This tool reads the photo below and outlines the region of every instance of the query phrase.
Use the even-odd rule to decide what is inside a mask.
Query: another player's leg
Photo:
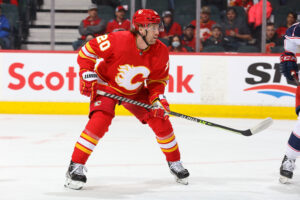
[[[104,135],[108,130],[108,128],[111,123],[113,116],[114,118],[114,113],[115,101],[105,97],[101,98],[101,100],[95,101],[91,103],[90,108],[91,111],[90,118],[84,130],[81,134],[76,143],[75,146],[70,164],[66,174],[66,178],[65,187],[73,189],[81,189],[84,184],[86,183],[87,179],[85,174],[86,170],[85,165],[89,157],[93,151],[98,142]]]
[[[280,169],[280,176],[279,181],[284,184],[287,183],[289,183],[293,176],[293,172],[295,168],[295,159],[292,159],[288,157],[285,155],[282,161],[282,163]]]
[[[300,86],[298,86],[296,90],[296,96],[295,100],[296,108],[296,113],[298,116],[298,120],[292,132],[288,141],[287,149],[283,159],[282,162],[280,169],[280,177],[279,181],[282,183],[287,183],[291,180],[293,176],[293,172],[295,168],[295,162],[297,157],[300,156],[300,119],[299,115],[300,107]]]
[[[300,120],[299,118],[294,129],[289,138],[286,152],[282,161],[282,163],[280,169],[280,177],[279,181],[282,183],[287,183],[291,180],[293,176],[293,172],[295,168],[295,163],[297,156],[300,156]]]

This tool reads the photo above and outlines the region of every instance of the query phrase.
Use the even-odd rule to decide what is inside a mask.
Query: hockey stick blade
[[[246,136],[250,136],[257,133],[262,131],[267,128],[272,124],[273,120],[270,118],[268,118],[264,120],[254,127],[250,129],[245,130],[241,130],[235,129],[225,126],[194,117],[171,111],[167,114],[182,118],[187,120],[196,122],[205,125],[213,127],[222,129],[228,131],[238,134]],[[151,109],[155,108],[154,106],[137,101],[113,94],[108,93],[103,91],[97,90],[97,94],[103,96],[104,96],[121,101],[136,105],[147,109]]]
[[[242,134],[246,136],[250,136],[258,133],[266,129],[272,125],[273,121],[273,119],[269,117],[265,119],[255,126],[254,127],[244,131]]]
[[[267,118],[254,127],[250,129],[252,134],[255,134],[264,130],[270,126],[272,125],[273,121],[273,119],[269,117]]]

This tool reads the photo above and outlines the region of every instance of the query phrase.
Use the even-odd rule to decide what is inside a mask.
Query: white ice
[[[242,136],[175,117],[171,118],[179,145],[184,166],[190,171],[189,185],[178,185],[170,173],[163,155],[150,128],[140,124],[134,117],[122,117],[118,116],[114,119],[109,131],[99,143],[87,163],[88,173],[88,181],[83,190],[77,191],[64,188],[65,175],[75,143],[87,121],[87,116],[57,115],[0,115],[0,200],[93,200],[97,199],[118,200],[236,200],[300,200],[300,169],[296,168],[291,184],[284,185],[279,183],[279,169],[290,133],[295,123],[293,120],[275,120],[273,125],[266,130],[250,137]],[[206,120],[241,129],[247,129],[257,124],[261,119],[242,119],[202,118]]]

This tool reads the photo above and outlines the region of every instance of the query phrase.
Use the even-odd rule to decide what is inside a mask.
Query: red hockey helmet
[[[151,9],[139,9],[138,12],[137,10],[133,16],[132,23],[134,26],[135,30],[138,30],[138,28],[141,24],[141,26],[146,26],[150,24],[159,24],[160,22],[160,17],[157,12]]]

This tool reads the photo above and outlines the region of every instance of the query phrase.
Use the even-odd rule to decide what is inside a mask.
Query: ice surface
[[[75,143],[87,121],[87,116],[57,115],[0,115],[0,200],[92,200],[96,199],[121,200],[266,200],[300,200],[300,169],[296,168],[292,183],[287,185],[280,184],[278,180],[280,163],[285,151],[287,140],[296,121],[290,120],[275,120],[272,126],[265,131],[249,137],[242,136],[182,119],[172,117],[171,119],[180,149],[184,166],[189,170],[191,175],[187,186],[176,183],[169,170],[153,134],[150,128],[141,124],[134,117],[116,117],[113,121],[109,131],[98,144],[87,164],[88,172],[88,181],[83,190],[79,191],[70,190],[63,187],[66,172]],[[206,120],[239,129],[247,129],[257,124],[261,119],[238,119],[206,118]]]

